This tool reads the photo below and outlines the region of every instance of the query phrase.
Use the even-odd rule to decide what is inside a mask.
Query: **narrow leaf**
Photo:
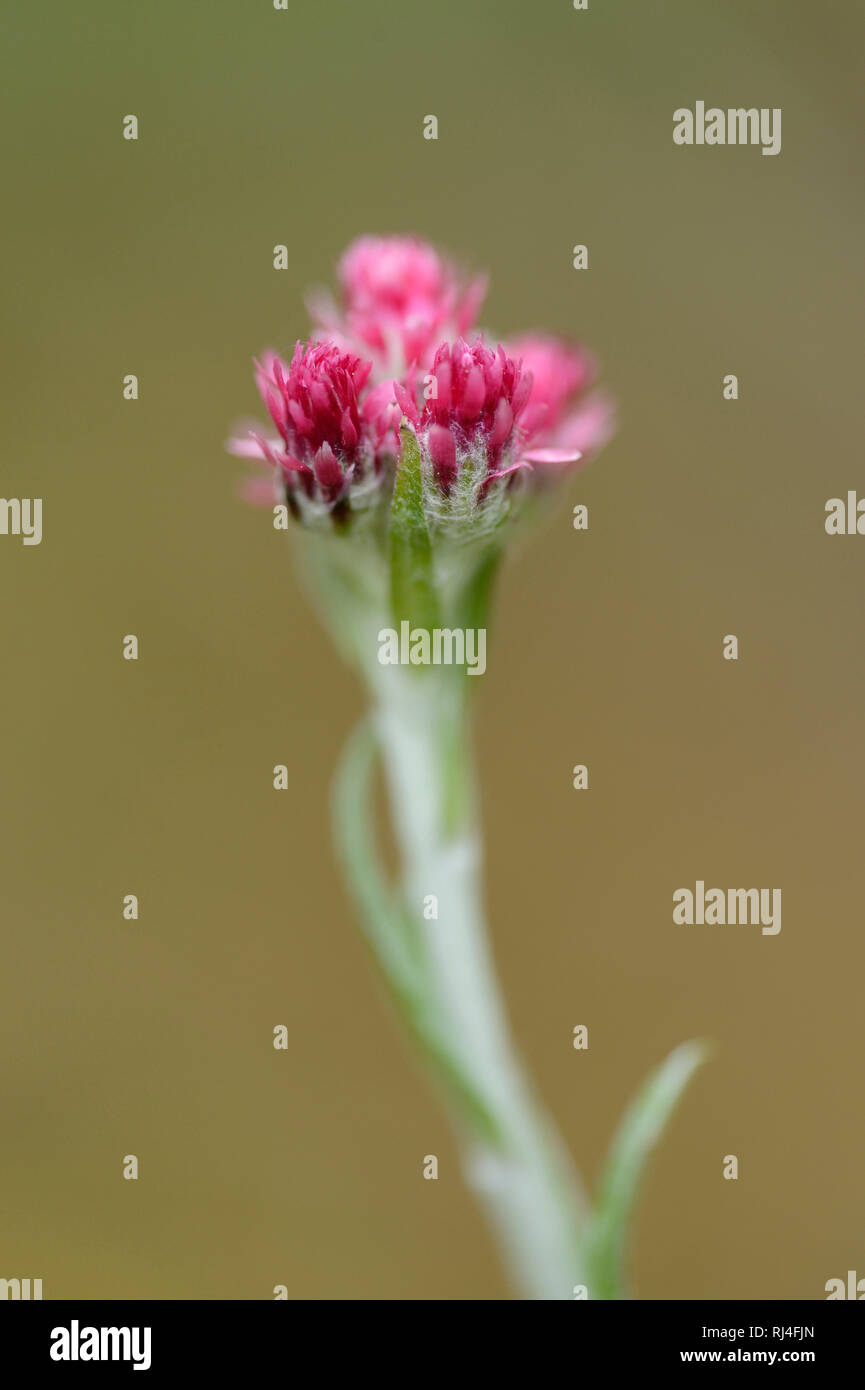
[[[347,746],[334,782],[332,803],[335,844],[349,886],[357,904],[366,939],[392,999],[407,1028],[431,1062],[450,1100],[457,1104],[465,1120],[491,1145],[503,1144],[501,1126],[472,1083],[444,1035],[427,989],[420,944],[404,909],[383,876],[371,831],[373,820],[371,785],[377,745],[372,729],[364,723]]]
[[[648,1158],[660,1139],[678,1102],[694,1073],[706,1059],[710,1050],[704,1042],[693,1041],[679,1046],[650,1075],[626,1112],[611,1146],[600,1184],[587,1238],[588,1256],[591,1278],[589,1294],[592,1299],[615,1299],[625,1297],[624,1267],[628,1229]]]
[[[349,886],[355,898],[367,940],[390,986],[399,994],[411,993],[415,987],[415,965],[406,941],[400,908],[381,870],[372,835],[371,782],[377,747],[372,729],[364,723],[356,732],[347,746],[334,782],[332,804],[335,845]]]

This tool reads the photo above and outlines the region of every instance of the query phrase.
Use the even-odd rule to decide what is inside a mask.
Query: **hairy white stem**
[[[376,681],[376,724],[387,777],[394,828],[402,854],[406,904],[422,938],[425,984],[445,1034],[461,1068],[496,1120],[499,1142],[461,1125],[459,1135],[465,1179],[482,1202],[519,1295],[533,1299],[572,1299],[575,1285],[588,1283],[578,1241],[585,1207],[580,1187],[565,1150],[531,1093],[514,1050],[490,954],[481,905],[481,855],[464,734],[463,691],[453,674],[388,667]],[[437,898],[438,917],[427,921],[422,908],[430,894]]]

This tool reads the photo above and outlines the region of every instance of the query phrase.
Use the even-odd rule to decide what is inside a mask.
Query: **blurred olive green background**
[[[392,1020],[334,869],[328,830],[328,781],[363,698],[310,612],[284,536],[233,497],[237,466],[221,452],[230,425],[257,409],[250,357],[306,334],[303,289],[330,281],[336,255],[360,232],[417,231],[492,275],[484,323],[500,334],[541,326],[586,339],[620,402],[621,432],[594,467],[569,481],[556,516],[515,554],[504,578],[479,723],[492,931],[516,1031],[539,1086],[590,1180],[629,1095],[677,1041],[706,1035],[719,1049],[688,1095],[652,1166],[634,1236],[633,1269],[641,1298],[822,1298],[826,1279],[865,1268],[862,1079],[862,835],[865,540],[825,536],[824,501],[865,484],[861,448],[861,9],[838,0],[622,3],[408,2],[173,3],[60,5],[11,5],[4,16],[3,495],[44,497],[42,547],[0,537],[3,681],[0,1276],[43,1277],[45,1297],[269,1298],[278,1282],[295,1298],[508,1298],[488,1236],[461,1182],[446,1120]],[[672,927],[672,891],[695,883],[783,888],[783,932]],[[783,150],[674,148],[672,112],[696,102],[783,108]],[[120,659],[123,634],[140,636],[138,664]],[[739,663],[721,661],[723,634],[739,635]],[[122,896],[140,895],[141,920],[122,921]],[[291,792],[272,791],[271,768],[288,764]],[[572,531],[574,502],[590,506],[590,531]],[[574,763],[589,764],[590,791],[571,790]],[[738,404],[720,396],[725,373],[740,376]],[[139,375],[140,401],[122,401],[124,374]],[[140,1157],[139,1182],[121,1179],[125,1153]],[[426,1153],[440,1156],[439,1182],[420,1177]],[[572,1050],[574,1024],[589,1025],[589,1052]],[[575,243],[589,245],[589,271],[571,269]],[[288,244],[291,269],[272,269],[274,244]],[[120,138],[127,113],[140,118],[138,143]],[[739,1182],[720,1177],[728,1153],[740,1156]],[[422,140],[424,115],[438,115],[439,141]],[[288,1053],[271,1048],[277,1023],[288,1026]]]

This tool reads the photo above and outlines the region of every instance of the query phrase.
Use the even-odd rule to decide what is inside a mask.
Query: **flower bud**
[[[468,532],[480,522],[483,532],[503,519],[513,499],[511,490],[518,474],[532,469],[524,451],[528,438],[522,419],[532,390],[532,377],[499,346],[494,351],[479,340],[471,344],[462,339],[439,346],[421,406],[413,382],[394,384],[397,402],[420,442],[432,522],[468,539]]]
[[[303,345],[298,342],[289,365],[271,351],[255,366],[258,389],[278,435],[271,438],[251,429],[246,438],[229,442],[233,452],[247,458],[258,456],[273,467],[278,488],[295,516],[311,520],[329,516],[338,521],[374,503],[397,457],[399,413],[389,386],[366,390],[372,364],[325,341]]]
[[[335,341],[372,356],[377,377],[398,377],[414,366],[429,366],[440,341],[466,333],[473,327],[487,288],[483,276],[466,283],[456,269],[434,247],[416,238],[395,236],[384,238],[365,236],[351,244],[339,262],[340,302],[336,305],[324,295],[313,299],[311,309],[320,330]]]

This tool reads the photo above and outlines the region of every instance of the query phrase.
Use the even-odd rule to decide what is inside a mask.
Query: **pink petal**
[[[582,453],[577,450],[550,448],[540,448],[527,451],[523,456],[529,463],[554,466],[570,464],[576,462],[582,457]]]
[[[242,500],[255,507],[264,508],[273,506],[278,499],[277,492],[272,478],[245,477],[237,481],[236,490]]]
[[[484,488],[493,482],[512,475],[524,469],[532,471],[530,462],[527,461],[528,456],[520,460],[507,468],[490,473],[484,481]]]
[[[420,416],[415,403],[408,391],[398,382],[394,382],[394,391],[397,401],[403,414],[413,423],[418,424],[420,420]]]
[[[262,460],[262,453],[261,446],[253,436],[247,437],[236,437],[226,440],[224,446],[225,450],[236,457],[258,460]]]
[[[607,443],[615,429],[615,409],[611,398],[601,393],[596,393],[564,420],[554,433],[554,437],[560,447],[573,447],[584,454],[597,450]]]
[[[457,471],[456,446],[452,432],[443,426],[431,425],[427,438],[427,445],[437,480],[444,491],[448,492],[456,477]]]

